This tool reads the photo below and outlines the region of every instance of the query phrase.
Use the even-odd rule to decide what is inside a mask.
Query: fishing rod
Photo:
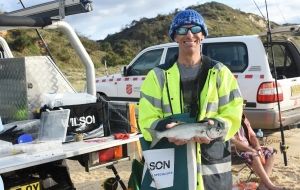
[[[35,29],[36,32],[38,36],[42,42],[43,45],[47,52],[47,53],[54,62],[55,62],[55,60],[51,53],[51,52],[42,36],[38,30],[39,29]],[[26,8],[22,1],[23,0],[19,0],[20,3],[24,9]]]
[[[266,19],[260,9],[255,0],[252,0],[256,7],[260,13],[264,20],[266,20]]]
[[[272,65],[274,69],[276,93],[277,103],[278,107],[278,111],[280,127],[281,138],[280,147],[280,151],[283,155],[284,163],[285,166],[287,166],[287,152],[286,152],[288,147],[287,146],[285,143],[284,130],[282,122],[281,114],[281,110],[280,106],[279,97],[278,87],[277,74],[275,63],[274,54],[272,43],[272,37],[270,21],[269,17],[268,12],[267,0],[265,0],[265,4],[267,16],[267,39],[268,47],[267,45],[268,50],[269,48],[271,49]]]

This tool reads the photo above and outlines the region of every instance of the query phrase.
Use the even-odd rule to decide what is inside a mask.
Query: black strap
[[[245,122],[246,118],[246,117],[243,113],[242,118],[242,122],[241,123],[245,134],[246,138],[248,141],[249,142],[251,142],[249,138],[249,133],[247,125]]]
[[[168,98],[169,103],[172,115],[173,115],[173,111],[172,106],[170,95],[168,82],[167,73],[165,72],[166,87]]]
[[[200,103],[199,98],[202,90],[206,81],[208,73],[208,70],[214,66],[213,61],[209,58],[205,56],[202,55],[202,70],[201,68],[196,81],[195,79],[195,81],[198,85],[197,84],[197,88],[192,94],[192,101],[190,107],[191,108],[190,117],[197,117],[198,113],[199,113]]]

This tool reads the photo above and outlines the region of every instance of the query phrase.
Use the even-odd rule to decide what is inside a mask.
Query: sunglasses
[[[202,32],[202,28],[199,26],[193,26],[191,27],[181,27],[177,29],[176,30],[176,34],[181,35],[186,35],[190,29],[191,33],[196,34]]]

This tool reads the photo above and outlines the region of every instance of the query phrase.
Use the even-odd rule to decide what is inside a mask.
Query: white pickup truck
[[[5,38],[10,35],[0,37],[0,122],[0,159],[0,189],[19,190],[31,189],[40,190],[50,190],[75,189],[68,170],[63,159],[78,160],[83,167],[88,171],[106,166],[114,172],[118,183],[106,184],[110,189],[120,184],[123,189],[127,189],[113,165],[121,161],[129,160],[130,148],[127,144],[139,141],[140,135],[130,134],[128,139],[116,139],[111,132],[105,135],[105,129],[116,129],[123,125],[127,126],[126,117],[118,120],[118,116],[124,114],[119,112],[118,108],[124,108],[119,104],[114,111],[107,109],[96,101],[95,75],[94,64],[71,25],[62,20],[63,16],[82,13],[89,11],[91,1],[83,0],[69,0],[57,1],[44,3],[16,11],[0,15],[0,32],[6,33],[7,30],[31,29],[48,30],[59,30],[66,37],[84,65],[86,70],[86,85],[87,93],[77,93],[50,56],[14,56]],[[67,130],[73,128],[78,129],[92,125],[96,126],[95,133],[79,131],[74,139],[81,142],[70,142],[62,143],[67,135]],[[60,110],[50,110],[51,103],[42,99],[53,100],[51,96],[61,96],[53,102]],[[75,116],[71,117],[71,111],[74,107],[65,108],[61,109],[63,105],[77,106],[82,110],[77,110]],[[90,115],[91,106],[98,110]],[[49,106],[46,110],[42,110],[45,104]],[[85,138],[84,134],[90,134],[89,139]],[[86,102],[89,97],[93,97],[92,101]],[[113,122],[108,121],[112,116],[114,114]],[[37,116],[40,111],[41,117]],[[83,106],[87,108],[82,111]],[[57,19],[57,14],[61,19]],[[70,102],[66,104],[65,100]],[[77,115],[78,111],[82,113]]]
[[[238,81],[243,97],[247,101],[245,109],[245,112],[252,124],[253,128],[271,129],[279,127],[279,118],[277,102],[277,97],[275,85],[274,68],[272,64],[271,53],[267,54],[267,45],[261,37],[257,35],[252,35],[248,36],[237,36],[208,38],[203,41],[202,49],[204,54],[225,64],[233,73]],[[274,51],[278,83],[278,95],[280,103],[283,126],[287,126],[296,123],[300,121],[300,45],[299,30],[299,26],[290,26],[271,31],[276,35],[289,32],[290,38],[274,38],[272,45]],[[96,78],[96,90],[98,95],[111,100],[122,101],[138,101],[140,96],[140,87],[148,71],[157,65],[165,63],[171,60],[178,51],[177,43],[168,43],[150,47],[143,50],[134,58],[130,64],[124,67],[122,73]]]

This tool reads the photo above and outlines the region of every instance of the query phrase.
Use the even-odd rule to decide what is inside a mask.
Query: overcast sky
[[[65,18],[75,29],[80,34],[94,40],[104,39],[108,34],[112,34],[118,32],[133,20],[139,20],[144,17],[148,18],[152,18],[160,14],[167,14],[173,12],[176,8],[183,9],[189,6],[202,4],[211,1],[203,0],[93,0],[93,11],[88,13],[69,16]],[[267,0],[270,19],[280,24],[285,23],[300,23],[300,0]],[[227,5],[233,8],[246,12],[251,12],[260,15],[260,13],[256,7],[254,1],[255,1],[258,6],[266,17],[265,0],[214,0]],[[23,8],[22,7],[18,0],[1,0],[0,5],[0,10],[7,12],[19,9]],[[23,0],[23,2],[26,7],[45,2],[49,2],[51,0]]]

